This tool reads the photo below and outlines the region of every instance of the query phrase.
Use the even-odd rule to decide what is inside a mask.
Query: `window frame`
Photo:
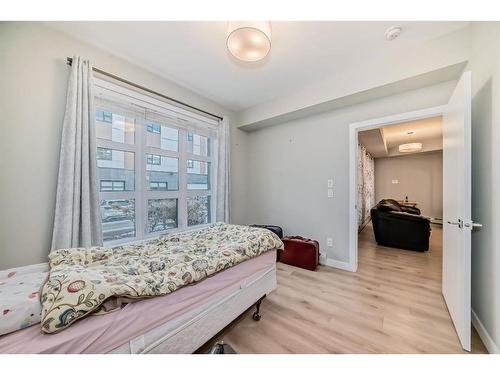
[[[121,239],[105,241],[105,246],[112,246],[143,241],[158,237],[165,234],[193,230],[205,227],[215,222],[217,158],[214,151],[217,144],[216,131],[219,121],[198,114],[175,106],[169,103],[99,78],[95,78],[95,97],[119,103],[125,100],[127,106],[138,105],[144,109],[144,117],[134,116],[134,144],[120,143],[102,139],[96,137],[96,146],[114,150],[134,152],[135,186],[134,191],[121,191],[99,192],[99,200],[111,200],[134,199],[135,211],[135,236]],[[179,189],[175,191],[171,190],[149,190],[150,181],[146,180],[147,170],[147,153],[167,157],[178,158]],[[148,233],[147,229],[148,217],[148,199],[171,199],[177,199],[177,228]],[[178,151],[173,151],[147,146],[147,125],[150,121],[168,127],[178,130]],[[187,160],[206,162],[210,163],[209,190],[187,190]],[[198,196],[210,196],[210,223],[188,226],[187,198]],[[208,138],[210,154],[206,156],[188,153],[188,133],[193,133]],[[179,124],[164,123],[147,119],[146,111],[153,111],[162,115],[171,117],[175,116],[180,119]],[[96,104],[96,110],[101,109]]]

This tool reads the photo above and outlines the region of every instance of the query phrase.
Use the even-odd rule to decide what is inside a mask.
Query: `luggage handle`
[[[316,242],[316,241],[311,239],[307,239],[301,236],[287,236],[286,239],[296,239],[306,241],[312,241]]]

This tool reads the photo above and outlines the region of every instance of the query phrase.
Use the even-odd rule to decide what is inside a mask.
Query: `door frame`
[[[389,125],[419,120],[438,116],[442,116],[446,108],[446,105],[442,105],[409,112],[402,113],[353,123],[349,124],[349,270],[356,273],[358,266],[358,227],[357,198],[357,155],[358,133],[360,131],[375,129]]]

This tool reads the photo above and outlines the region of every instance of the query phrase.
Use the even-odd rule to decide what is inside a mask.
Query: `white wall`
[[[500,54],[500,23],[481,22],[472,24],[472,38],[473,44],[470,63],[468,69],[472,71],[473,92],[472,111],[472,219],[483,224],[483,228],[472,233],[472,308],[480,323],[475,325],[489,351],[499,353],[500,343],[500,198],[498,194],[500,190]]]
[[[412,45],[411,48],[402,47],[389,53],[384,53],[369,59],[359,59],[347,69],[341,71],[335,70],[332,75],[325,74],[321,83],[314,82],[300,90],[289,93],[285,93],[277,98],[238,112],[236,121],[238,126],[245,126],[278,117],[286,117],[290,114],[344,97],[387,85],[426,73],[438,70],[451,65],[467,61],[469,54],[470,28],[464,28],[446,35],[420,43]],[[332,60],[333,67],[336,61]]]
[[[435,151],[395,157],[375,158],[375,187],[376,203],[384,198],[403,199],[408,196],[409,200],[418,202],[418,207],[423,215],[435,218],[442,218],[443,186],[442,178],[443,166],[442,151]],[[391,180],[398,180],[398,184],[393,184]]]
[[[349,123],[445,104],[457,82],[448,82],[441,84],[388,97],[377,100],[266,128],[249,133],[248,152],[248,190],[247,223],[264,223],[280,225],[284,228],[286,234],[296,234],[316,239],[320,242],[321,252],[333,260],[347,262],[349,249],[348,220],[348,208],[349,186],[348,175]],[[327,181],[332,177],[334,181],[334,199],[327,198]],[[326,237],[333,237],[334,248],[326,248]]]
[[[0,269],[45,261],[50,248],[55,200],[61,130],[65,104],[66,88],[69,68],[66,64],[66,57],[77,54],[90,59],[95,66],[142,85],[213,113],[234,117],[233,113],[201,96],[144,70],[130,63],[36,22],[0,22],[0,111],[1,115],[0,158],[1,181],[0,186]],[[245,202],[245,159],[238,152],[245,152],[246,133],[231,128],[232,141],[231,150],[232,154],[233,204],[237,212],[245,212],[244,208],[239,207],[240,202]],[[242,221],[244,216],[237,213],[234,217],[236,221]]]

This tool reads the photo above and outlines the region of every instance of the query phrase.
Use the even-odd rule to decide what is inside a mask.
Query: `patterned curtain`
[[[358,166],[357,170],[358,192],[357,202],[358,220],[358,228],[361,228],[367,221],[370,215],[370,210],[375,204],[374,168],[374,158],[366,150],[365,146],[358,144]]]

